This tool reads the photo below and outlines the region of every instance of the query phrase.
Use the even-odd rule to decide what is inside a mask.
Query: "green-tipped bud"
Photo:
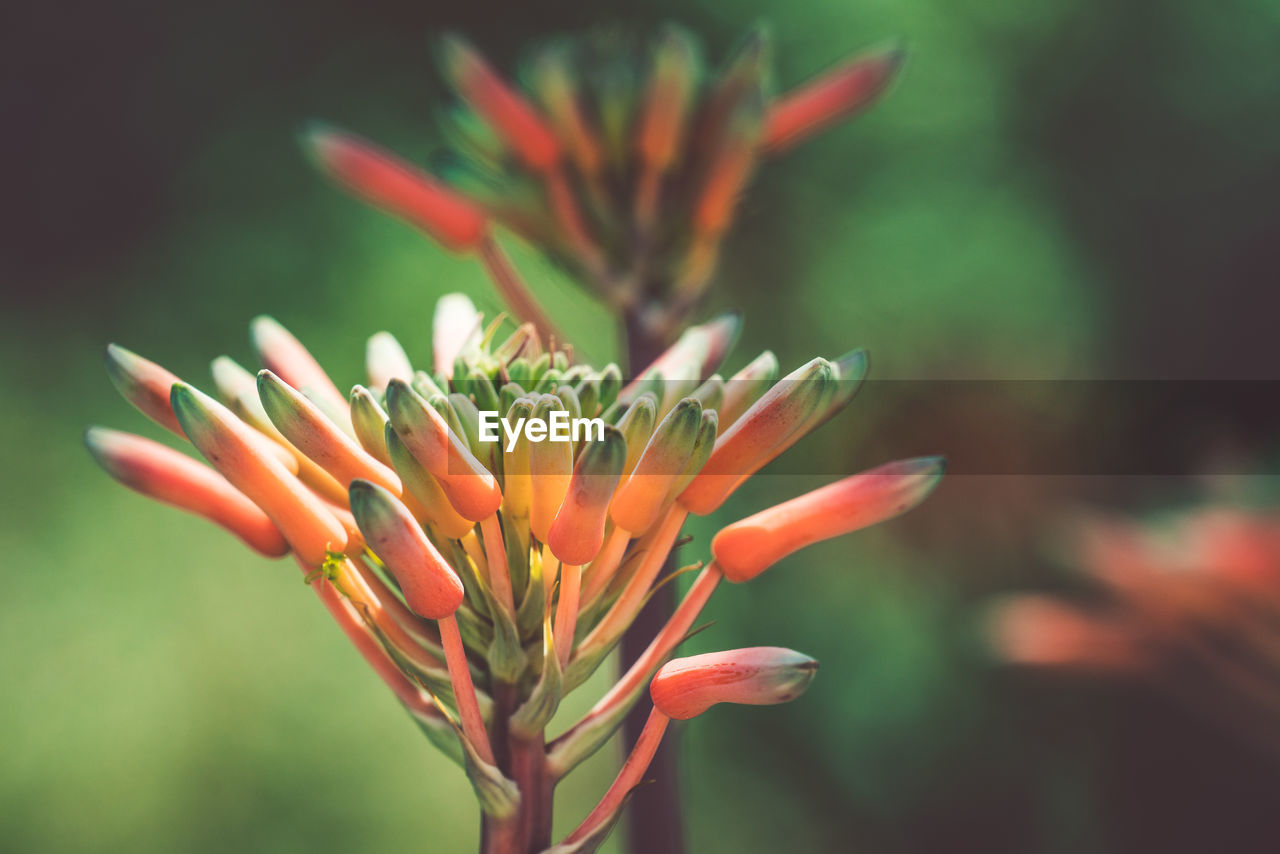
[[[465,593],[461,580],[425,535],[408,509],[391,493],[367,481],[357,480],[351,484],[349,494],[351,510],[368,545],[395,577],[410,609],[428,619],[442,619],[455,613],[464,600]]]
[[[649,393],[645,393],[635,400],[619,420],[616,427],[625,438],[628,452],[624,473],[629,475],[634,469],[652,433],[656,419],[657,405],[656,397]]]
[[[553,552],[564,564],[580,566],[594,559],[603,544],[605,523],[611,499],[621,476],[627,452],[625,439],[616,428],[605,427],[603,439],[587,442],[575,466],[566,495],[550,529],[547,542]]]
[[[632,472],[615,497],[610,511],[613,521],[621,528],[636,535],[642,534],[650,528],[669,501],[673,484],[683,473],[698,436],[702,422],[703,409],[698,399],[686,398],[673,407],[654,432]]]
[[[391,465],[390,457],[386,447],[384,436],[388,421],[387,416],[372,393],[365,387],[357,385],[352,388],[350,403],[352,422],[357,441],[365,451],[385,465]]]
[[[722,404],[717,409],[722,424],[727,427],[733,423],[777,381],[780,371],[776,356],[770,351],[766,351],[731,377],[725,385]]]

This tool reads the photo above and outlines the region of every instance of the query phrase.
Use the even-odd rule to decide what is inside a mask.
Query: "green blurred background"
[[[714,61],[757,19],[772,25],[780,85],[793,84],[858,48],[902,36],[911,51],[900,81],[876,109],[764,169],[746,201],[709,307],[740,306],[747,324],[730,369],[768,346],[789,366],[865,344],[880,379],[1274,378],[1280,182],[1280,4],[1262,0],[1207,4],[1088,0],[813,0],[785,5],[754,0],[689,2],[234,0],[212,4],[81,2],[12,8],[2,34],[5,187],[3,384],[0,642],[0,848],[12,851],[472,851],[477,812],[462,774],[427,745],[322,613],[291,567],[251,557],[228,535],[120,489],[93,467],[78,438],[89,422],[148,432],[141,416],[116,397],[101,367],[101,348],[113,339],[200,383],[220,352],[250,363],[247,320],[269,312],[294,330],[344,384],[358,379],[365,336],[386,328],[427,362],[429,313],[438,294],[462,289],[492,313],[497,305],[479,268],[331,189],[303,161],[294,134],[307,119],[324,117],[424,161],[434,146],[432,114],[444,96],[427,47],[432,32],[460,29],[507,70],[530,40],[602,24],[647,30],[671,18],[700,33]],[[1195,493],[1191,480],[964,474],[952,478],[917,512],[877,530],[809,550],[750,585],[721,590],[693,649],[777,643],[819,657],[822,673],[803,701],[773,709],[721,708],[681,730],[692,851],[1274,851],[1276,767],[1144,692],[1000,672],[977,641],[977,607],[991,592],[1053,580],[1041,543],[1057,508],[1081,501],[1140,508]],[[950,453],[1017,443],[1037,396],[1011,397],[998,409],[948,410],[907,393],[905,415],[866,397],[795,451],[784,472],[856,472],[897,453]],[[512,245],[522,267],[591,357],[613,356],[606,319],[527,249]],[[616,757],[607,750],[560,788],[560,824],[570,828],[609,782]],[[780,473],[751,483],[715,519],[727,521],[822,480]],[[1255,452],[1268,446],[1247,421],[1223,427],[1221,444]],[[696,560],[714,529],[706,523],[684,554]]]

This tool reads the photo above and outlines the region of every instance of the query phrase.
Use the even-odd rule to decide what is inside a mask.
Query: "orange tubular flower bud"
[[[539,542],[548,543],[550,529],[563,503],[571,481],[573,469],[572,446],[566,443],[544,441],[530,444],[530,460],[531,482],[530,529]],[[542,395],[535,405],[533,418],[546,421],[551,411],[563,409],[563,403],[554,395]]]
[[[94,426],[85,433],[85,443],[96,461],[118,482],[153,499],[203,517],[223,527],[257,551],[268,557],[278,557],[288,553],[288,546],[278,528],[262,510],[214,471],[185,455],[159,443],[139,436]]]
[[[705,515],[716,510],[738,485],[783,451],[791,439],[814,422],[830,398],[833,370],[830,362],[818,357],[782,379],[719,437],[706,464],[678,499],[692,514]]]
[[[783,151],[869,105],[884,91],[905,56],[901,47],[857,56],[779,99],[768,110],[763,142],[764,149],[772,154]]]
[[[407,450],[392,426],[388,423],[384,430],[384,439],[390,459],[405,489],[404,501],[422,522],[431,524],[444,536],[450,539],[459,539],[472,531],[475,523],[462,516],[456,511],[438,482]]]
[[[318,567],[325,559],[328,551],[343,551],[347,546],[347,533],[321,499],[307,489],[275,458],[261,452],[252,439],[253,430],[215,400],[184,383],[175,383],[171,393],[173,411],[190,440],[212,465],[271,518],[295,552],[309,565]]]
[[[760,100],[752,98],[739,105],[707,168],[707,172],[694,206],[692,223],[696,235],[705,240],[717,238],[725,232],[731,221],[739,199],[757,163],[762,120]]]
[[[770,705],[791,701],[805,691],[818,669],[818,661],[792,650],[775,647],[756,647],[700,655],[673,660],[660,669],[650,684],[650,692],[655,708],[670,718],[684,720],[700,715],[713,705],[724,702],[749,705]]]
[[[435,478],[458,513],[470,520],[477,521],[487,518],[499,509],[502,495],[495,478],[471,452],[464,441],[453,434],[444,418],[405,382],[396,378],[388,385],[386,402],[390,424],[412,456]]]
[[[636,139],[637,150],[643,160],[656,171],[665,171],[675,160],[683,138],[696,75],[696,50],[689,36],[680,30],[668,27],[655,51],[653,73],[639,122]]]
[[[481,242],[488,230],[486,215],[477,206],[448,188],[428,174],[387,151],[355,135],[325,128],[314,128],[303,137],[306,147],[322,170],[359,197],[422,230],[448,249],[459,252],[473,251]]]
[[[329,420],[318,407],[270,371],[263,369],[257,379],[260,398],[268,415],[279,430],[297,449],[323,468],[345,487],[356,478],[371,480],[398,495],[402,486],[394,472],[367,452],[355,441]]]
[[[294,388],[304,393],[321,396],[335,412],[347,412],[347,400],[309,351],[287,330],[271,317],[263,315],[254,319],[251,325],[252,343],[264,366]]]
[[[185,439],[186,435],[173,412],[170,401],[170,391],[174,383],[182,381],[178,377],[162,367],[118,345],[112,344],[107,347],[106,359],[109,376],[123,396],[151,420]],[[261,451],[275,457],[293,473],[297,473],[299,469],[297,461],[289,450],[252,430],[251,439]]]
[[[446,36],[441,42],[441,66],[451,84],[460,94],[493,128],[512,151],[533,171],[546,172],[560,161],[560,146],[553,131],[530,103],[498,76],[479,53],[457,36]]]
[[[605,523],[610,503],[622,472],[626,454],[626,444],[621,433],[615,428],[606,426],[603,440],[588,443],[578,459],[563,502],[550,528],[547,542],[555,556],[565,564],[580,566],[594,559],[603,544]]]
[[[563,51],[547,50],[539,58],[533,70],[533,80],[549,119],[565,143],[573,160],[584,175],[595,176],[600,170],[603,158],[600,142],[580,103],[567,58]]]
[[[684,331],[674,344],[660,355],[628,384],[620,394],[620,399],[630,400],[641,391],[646,381],[658,375],[666,379],[682,375],[690,364],[696,365],[696,379],[700,380],[719,366],[737,338],[741,325],[741,315],[737,312],[726,312],[703,324],[691,327]]]
[[[465,596],[464,588],[457,574],[428,539],[408,509],[390,492],[368,481],[358,480],[352,482],[349,493],[351,509],[369,547],[383,562],[395,577],[410,608],[421,617],[439,620],[454,614],[461,605]]]
[[[633,471],[615,495],[610,511],[611,518],[619,527],[636,535],[644,534],[652,525],[668,501],[672,485],[683,472],[697,437],[702,420],[702,405],[694,398],[686,398],[673,407],[654,432]]]
[[[778,561],[808,545],[867,527],[905,512],[920,503],[938,483],[946,466],[941,457],[926,457],[895,462],[852,476],[770,508],[726,527],[712,541],[712,551],[717,564],[731,582],[743,582],[756,577]]]
[[[1012,597],[993,608],[987,619],[988,640],[998,655],[1010,663],[1031,666],[1076,668],[1109,672],[1129,672],[1140,668],[1149,661],[1139,637],[1122,622],[1103,613],[1092,613],[1062,603],[1051,597],[1027,594]]]

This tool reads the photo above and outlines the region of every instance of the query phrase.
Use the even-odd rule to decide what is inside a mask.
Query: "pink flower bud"
[[[684,720],[700,715],[713,705],[724,702],[751,705],[772,705],[790,701],[804,692],[816,673],[819,664],[816,660],[789,649],[774,647],[755,647],[706,654],[672,660],[659,670],[650,684],[650,692],[655,708],[670,718]]]

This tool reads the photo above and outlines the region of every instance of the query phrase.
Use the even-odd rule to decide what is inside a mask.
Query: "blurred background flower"
[[[1064,584],[1041,550],[1047,519],[1065,501],[1126,510],[1184,501],[1200,472],[1271,472],[1279,426],[1274,365],[1280,73],[1274,62],[1280,4],[1239,0],[1215,7],[1074,2],[729,3],[541,2],[242,2],[190,7],[135,0],[23,8],[4,29],[8,221],[0,269],[5,285],[3,473],[10,495],[0,533],[7,590],[0,608],[6,742],[0,778],[0,823],[11,851],[394,851],[420,848],[425,825],[437,850],[467,850],[475,836],[475,805],[305,596],[292,595],[299,581],[198,520],[164,515],[104,479],[78,445],[81,428],[119,405],[96,365],[106,340],[179,357],[168,364],[179,376],[205,377],[202,355],[243,340],[246,319],[265,311],[291,327],[344,384],[359,378],[364,332],[387,324],[418,361],[429,362],[430,307],[441,293],[463,289],[491,315],[497,307],[481,268],[326,186],[297,151],[296,131],[321,115],[423,163],[440,144],[427,114],[445,100],[427,37],[447,28],[465,33],[504,71],[530,42],[597,25],[647,33],[677,19],[722,58],[760,16],[773,29],[778,86],[793,86],[863,46],[902,36],[909,53],[893,91],[865,116],[821,136],[762,171],[727,243],[706,313],[737,307],[746,315],[739,355],[774,349],[783,365],[859,343],[872,353],[873,377],[851,408],[734,497],[723,516],[733,519],[877,462],[934,450],[948,454],[951,474],[926,506],[857,539],[815,546],[745,588],[726,589],[708,608],[716,639],[693,638],[682,654],[767,642],[804,650],[824,663],[803,703],[764,709],[723,708],[685,744],[692,850],[931,851],[963,839],[985,851],[1268,851],[1279,775],[1274,760],[1152,691],[1035,679],[989,668],[974,621],[993,592]],[[608,317],[523,243],[503,244],[590,361],[607,362],[616,347]],[[617,765],[605,754],[562,789],[565,817],[585,814]],[[714,529],[690,528],[704,550]]]

